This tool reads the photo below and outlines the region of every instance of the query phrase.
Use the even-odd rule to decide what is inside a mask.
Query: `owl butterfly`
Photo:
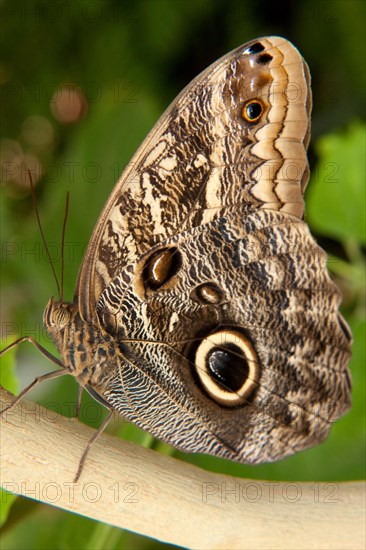
[[[339,312],[340,294],[327,272],[325,252],[317,245],[304,221],[304,192],[309,176],[306,154],[310,133],[311,94],[309,69],[296,48],[283,38],[267,37],[247,43],[217,61],[190,83],[169,107],[142,144],[112,192],[94,230],[81,267],[72,303],[50,299],[43,320],[61,355],[61,370],[46,376],[71,373],[81,385],[106,406],[167,443],[186,452],[210,454],[244,463],[259,463],[277,460],[325,440],[332,423],[350,408],[350,377],[347,365],[350,358],[351,333]]]

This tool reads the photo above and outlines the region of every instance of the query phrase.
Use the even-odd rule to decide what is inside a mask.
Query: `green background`
[[[254,479],[331,481],[361,479],[365,474],[365,267],[363,254],[365,242],[365,133],[363,105],[365,90],[365,3],[361,1],[304,1],[279,3],[199,0],[191,1],[153,1],[121,2],[89,0],[82,2],[17,1],[0,3],[2,22],[0,75],[2,83],[2,173],[1,210],[2,234],[2,344],[29,333],[54,352],[42,328],[42,311],[50,296],[57,293],[35,220],[27,179],[7,178],[10,162],[17,158],[36,160],[44,166],[45,175],[37,181],[37,199],[45,233],[56,257],[56,270],[60,273],[59,248],[66,191],[70,189],[71,201],[67,233],[64,299],[71,299],[82,255],[100,211],[120,172],[165,108],[192,78],[223,54],[253,38],[274,33],[287,37],[299,48],[311,68],[314,98],[312,141],[309,152],[312,175],[307,194],[307,218],[315,236],[330,255],[329,267],[344,295],[342,310],[353,330],[354,342],[351,368],[353,379],[353,407],[347,416],[335,424],[326,443],[275,464],[249,467],[210,457],[173,453],[179,458],[211,470]],[[159,543],[32,501],[5,496],[2,500],[2,548],[72,549],[77,548],[160,548]],[[53,370],[48,361],[25,343],[16,352],[16,377],[12,370],[14,353],[6,354],[1,371],[1,381],[14,391],[27,385],[35,376]],[[51,91],[64,84],[78,86],[86,99],[85,115],[71,125],[57,122],[50,108]],[[29,397],[45,404],[56,403],[59,411],[67,415],[66,402],[76,398],[76,382],[69,377],[46,383]],[[112,426],[114,431],[143,444],[147,437],[132,425]],[[37,132],[34,116],[51,135],[47,142]],[[161,452],[170,452],[164,444],[152,443]]]

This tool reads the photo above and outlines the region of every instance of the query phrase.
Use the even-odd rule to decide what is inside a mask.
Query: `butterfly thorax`
[[[84,386],[90,384],[97,388],[102,383],[101,371],[107,372],[106,363],[113,347],[112,337],[97,324],[86,322],[82,319],[77,303],[73,302],[69,303],[55,300],[51,298],[44,311],[43,319],[45,327],[53,340],[62,358],[64,365],[70,369],[70,373],[77,378],[80,384]]]

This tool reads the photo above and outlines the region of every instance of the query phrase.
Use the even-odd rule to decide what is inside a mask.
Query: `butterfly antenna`
[[[62,299],[61,295],[59,282],[57,278],[53,262],[49,251],[40,220],[39,212],[38,210],[36,198],[35,190],[30,170],[28,168],[28,173],[29,177],[32,196],[33,203],[36,215],[38,225],[45,248],[47,255],[52,271],[56,284],[60,301]]]
[[[68,217],[69,209],[69,192],[67,192],[66,199],[65,210],[63,224],[62,232],[61,249],[61,259],[62,263],[61,266],[61,292],[60,301],[63,301],[64,285],[64,272],[65,256],[64,252],[65,246],[65,240],[66,226]]]

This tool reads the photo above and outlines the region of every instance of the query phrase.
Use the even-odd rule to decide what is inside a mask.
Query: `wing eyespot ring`
[[[245,121],[251,124],[256,123],[261,117],[264,111],[264,106],[261,100],[255,99],[250,100],[246,101],[242,109],[242,115]]]
[[[245,404],[250,396],[258,386],[259,374],[259,363],[257,355],[250,341],[242,332],[232,329],[221,329],[202,339],[195,352],[194,361],[194,367],[200,383],[207,394],[220,405],[231,407],[235,407]]]

